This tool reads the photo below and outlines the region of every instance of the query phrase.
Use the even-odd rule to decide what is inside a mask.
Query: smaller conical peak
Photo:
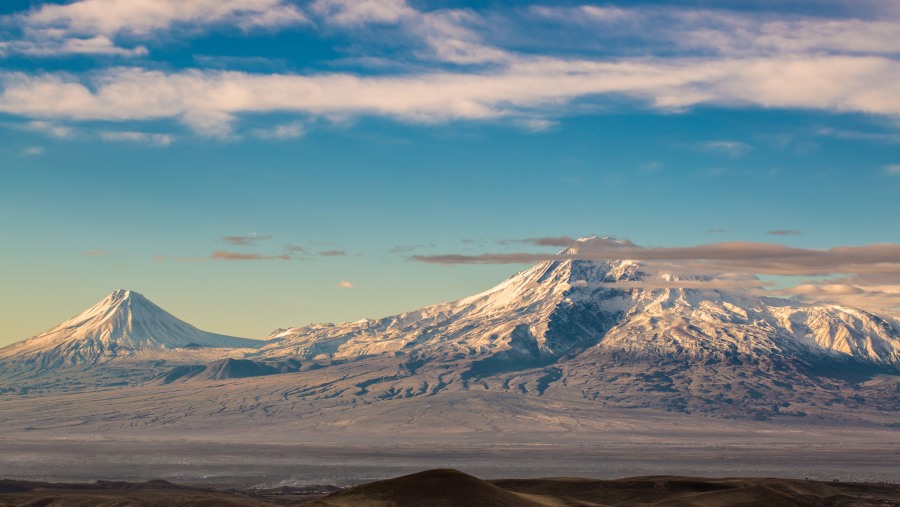
[[[107,298],[108,300],[115,301],[120,301],[129,299],[136,300],[145,300],[146,298],[141,294],[137,292],[132,290],[123,289],[119,289],[112,292]]]

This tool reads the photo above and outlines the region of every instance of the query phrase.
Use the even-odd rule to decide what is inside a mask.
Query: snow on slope
[[[0,362],[13,362],[20,367],[26,365],[42,368],[89,363],[119,357],[131,357],[143,352],[164,351],[190,346],[224,348],[259,347],[259,341],[205,332],[173,316],[134,291],[117,290],[84,312],[46,332],[24,341],[13,344],[0,350]]]
[[[513,276],[492,289],[467,298],[377,320],[365,320],[337,325],[325,324],[278,330],[270,336],[270,342],[253,355],[272,358],[350,359],[383,354],[412,353],[423,359],[475,358],[500,354],[527,362],[550,361],[588,349],[627,356],[716,357],[782,355],[789,357],[832,357],[896,367],[900,365],[900,329],[890,321],[865,311],[832,305],[816,306],[781,299],[754,297],[749,290],[702,288],[711,277],[681,275],[656,271],[639,262],[628,260],[595,261],[569,259],[546,261]],[[563,253],[577,255],[577,245]]]

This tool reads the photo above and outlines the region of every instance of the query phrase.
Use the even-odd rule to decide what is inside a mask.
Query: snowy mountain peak
[[[110,358],[135,355],[143,351],[176,349],[187,346],[244,348],[260,346],[258,341],[205,332],[173,316],[138,293],[130,290],[116,290],[87,310],[46,332],[24,341],[16,343],[0,350],[0,360],[35,362],[41,366],[88,363]]]
[[[737,355],[750,362],[765,360],[773,353],[787,360],[816,361],[825,358],[888,365],[900,365],[900,327],[866,312],[759,297],[752,289],[755,280],[690,273],[672,273],[650,262],[605,258],[617,248],[627,255],[636,247],[628,241],[609,238],[583,238],[562,253],[510,277],[494,287],[473,296],[377,320],[280,330],[259,354],[271,358],[346,359],[385,354],[413,354],[446,360],[463,356],[477,362],[493,356],[527,365],[555,361],[579,353],[650,360],[681,358],[718,361]]]
[[[587,254],[594,250],[619,250],[634,247],[633,243],[627,240],[622,240],[607,236],[600,237],[594,236],[578,238],[576,242],[560,252],[560,256],[577,256],[580,254]]]

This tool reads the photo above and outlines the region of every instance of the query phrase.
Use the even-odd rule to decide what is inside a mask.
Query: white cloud
[[[275,126],[270,128],[262,128],[254,129],[250,132],[253,136],[262,139],[269,139],[280,140],[300,138],[305,135],[306,131],[302,123],[298,122],[294,122]]]
[[[404,18],[413,17],[420,13],[409,7],[404,0],[315,0],[310,7],[311,11],[320,16],[327,18],[331,23],[348,26],[359,26],[371,23],[395,23]]]
[[[628,35],[634,43],[670,52],[674,49],[689,50],[701,50],[731,56],[741,55],[802,54],[839,52],[843,53],[895,55],[900,49],[900,23],[893,14],[884,13],[871,19],[849,18],[841,19],[793,14],[761,13],[750,14],[718,9],[697,9],[674,7],[645,6],[629,8],[584,6],[580,7],[549,7],[531,8],[530,12],[542,18],[573,27],[580,27],[594,30],[594,38],[607,39]]]
[[[159,133],[150,133],[130,131],[102,131],[98,134],[103,141],[112,142],[130,142],[162,147],[168,146],[172,143],[174,139],[172,135]]]
[[[116,46],[109,37],[102,35],[89,38],[75,38],[59,39],[47,37],[36,38],[28,40],[10,41],[0,45],[0,56],[7,53],[16,53],[31,56],[56,56],[76,54],[110,55],[115,56],[142,56],[148,53],[146,47],[142,46],[127,48]]]
[[[791,296],[804,302],[823,302],[859,308],[866,308],[878,311],[897,312],[900,308],[900,285],[892,286],[866,286],[843,283],[839,280],[826,280],[821,282],[811,283],[806,283],[785,289],[772,291],[773,294]]]
[[[68,34],[106,35],[110,36],[118,34],[145,35],[158,31],[168,29],[177,24],[208,25],[223,23],[249,28],[255,26],[270,27],[307,22],[306,18],[296,6],[281,0],[81,0],[66,4],[46,4],[22,16],[22,21],[28,26],[35,29],[46,28],[60,30]]]
[[[42,147],[38,146],[31,146],[23,148],[19,153],[24,156],[35,156],[43,154],[46,150]]]
[[[893,175],[900,175],[900,164],[889,164],[891,165],[887,165],[884,167],[884,171],[886,174]]]
[[[705,150],[725,154],[734,157],[738,157],[744,155],[753,149],[751,146],[743,142],[730,140],[713,140],[701,143],[700,147]]]
[[[75,129],[55,122],[38,120],[27,122],[25,129],[43,133],[51,137],[59,139],[73,139],[78,133]]]
[[[706,58],[624,60],[611,62],[546,58],[522,58],[503,67],[480,72],[435,72],[417,75],[361,77],[344,73],[301,75],[188,70],[172,73],[131,68],[113,68],[81,78],[59,73],[31,75],[20,73],[0,74],[0,112],[32,118],[82,120],[135,120],[176,118],[207,135],[228,136],[234,117],[242,113],[293,112],[304,115],[334,117],[368,115],[387,116],[411,122],[430,123],[461,119],[535,119],[566,114],[566,103],[606,95],[629,96],[661,110],[681,109],[701,104],[725,106],[815,109],[834,112],[857,112],[893,116],[900,115],[900,62],[880,57],[823,56],[803,58],[714,59]]]
[[[481,33],[468,27],[472,25],[479,25],[483,19],[471,10],[447,9],[425,12],[414,9],[403,0],[316,0],[311,6],[311,11],[324,19],[326,23],[340,27],[357,29],[367,24],[397,24],[403,32],[419,40],[428,50],[419,56],[422,60],[435,58],[439,61],[466,64],[502,61],[508,59],[510,55],[504,50],[485,44]]]
[[[156,33],[181,26],[198,27],[222,24],[238,27],[245,30],[260,27],[268,29],[310,22],[295,5],[283,0],[79,0],[64,4],[45,4],[26,13],[6,16],[4,21],[21,28],[21,39],[0,43],[0,56],[13,53],[35,56],[55,56],[75,54],[107,55],[128,57],[145,55],[149,52],[145,46],[121,47],[114,42],[115,37],[147,38]]]

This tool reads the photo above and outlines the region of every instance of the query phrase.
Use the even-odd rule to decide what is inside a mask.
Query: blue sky
[[[794,273],[747,261],[740,268],[771,281],[781,294],[892,311],[900,305],[900,224],[900,9],[895,2],[763,2],[493,3],[315,0],[81,0],[72,2],[7,1],[0,4],[0,264],[0,345],[32,336],[81,311],[116,288],[133,289],[202,329],[259,338],[278,326],[378,317],[472,294],[489,287],[528,264],[483,262],[482,254],[551,254],[560,247],[528,239],[611,234],[650,249],[741,242],[828,252],[848,246],[860,257]],[[472,257],[458,262],[438,262],[445,253]],[[747,249],[735,248],[735,259],[752,258]]]

